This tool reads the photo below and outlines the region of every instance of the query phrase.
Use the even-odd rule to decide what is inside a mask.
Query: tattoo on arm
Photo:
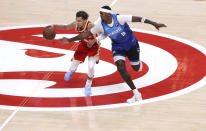
[[[78,40],[82,40],[87,38],[93,34],[89,31],[85,32],[84,32],[76,36],[69,39],[70,43],[71,42]]]

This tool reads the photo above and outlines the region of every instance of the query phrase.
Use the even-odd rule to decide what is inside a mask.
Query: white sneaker
[[[138,95],[134,95],[132,98],[128,99],[127,98],[127,103],[130,103],[128,104],[133,103],[139,101],[143,100],[142,99],[142,97],[141,93],[138,93]]]
[[[64,80],[68,82],[71,78],[74,72],[67,72],[65,75]]]

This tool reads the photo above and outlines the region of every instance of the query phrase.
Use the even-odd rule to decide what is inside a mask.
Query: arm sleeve
[[[117,15],[117,19],[121,25],[123,25],[127,22],[132,22],[132,15]]]
[[[94,34],[104,34],[104,30],[102,26],[101,22],[99,22],[95,24],[93,28],[90,29],[91,33]]]
[[[100,41],[106,38],[107,36],[103,34],[101,34],[95,39],[98,41]]]

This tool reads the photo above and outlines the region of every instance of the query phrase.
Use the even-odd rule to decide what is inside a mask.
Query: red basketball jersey
[[[85,26],[82,30],[78,27],[76,25],[75,31],[76,29],[76,32],[80,34],[80,33],[88,31],[88,25],[92,22],[88,21],[87,22]],[[87,44],[88,40],[92,40],[96,38],[97,37],[96,33],[95,35],[92,35],[86,39],[82,40],[80,40],[80,43]],[[96,43],[93,45],[98,44],[100,43]]]
[[[90,40],[95,39],[97,35],[93,35],[88,38],[80,41],[79,40],[79,44],[76,51],[75,52],[73,59],[73,60],[77,60],[81,62],[85,62],[84,61],[87,56],[90,57],[95,56],[99,56],[100,47],[100,43],[98,42],[94,43],[92,47],[90,49],[87,45],[88,40]],[[92,23],[89,21],[88,20],[84,28],[85,29],[80,30],[76,25],[75,31],[76,29],[76,32],[80,33],[79,34],[83,32],[88,31],[88,27],[89,23]],[[98,64],[98,61],[97,62]]]

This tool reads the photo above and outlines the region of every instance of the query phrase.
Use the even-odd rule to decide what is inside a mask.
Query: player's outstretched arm
[[[76,23],[74,22],[71,23],[66,25],[61,25],[53,24],[52,26],[55,28],[65,30],[73,29],[74,28]]]
[[[68,43],[79,40],[82,40],[87,38],[93,34],[89,31],[85,31],[87,32],[84,32],[74,37],[70,38],[62,37],[64,38],[60,39],[61,42],[65,44]]]
[[[158,31],[160,29],[158,28],[164,27],[168,27],[166,25],[162,23],[158,23],[151,20],[147,19],[143,17],[136,16],[132,16],[132,22],[140,22],[150,24],[154,26]]]

